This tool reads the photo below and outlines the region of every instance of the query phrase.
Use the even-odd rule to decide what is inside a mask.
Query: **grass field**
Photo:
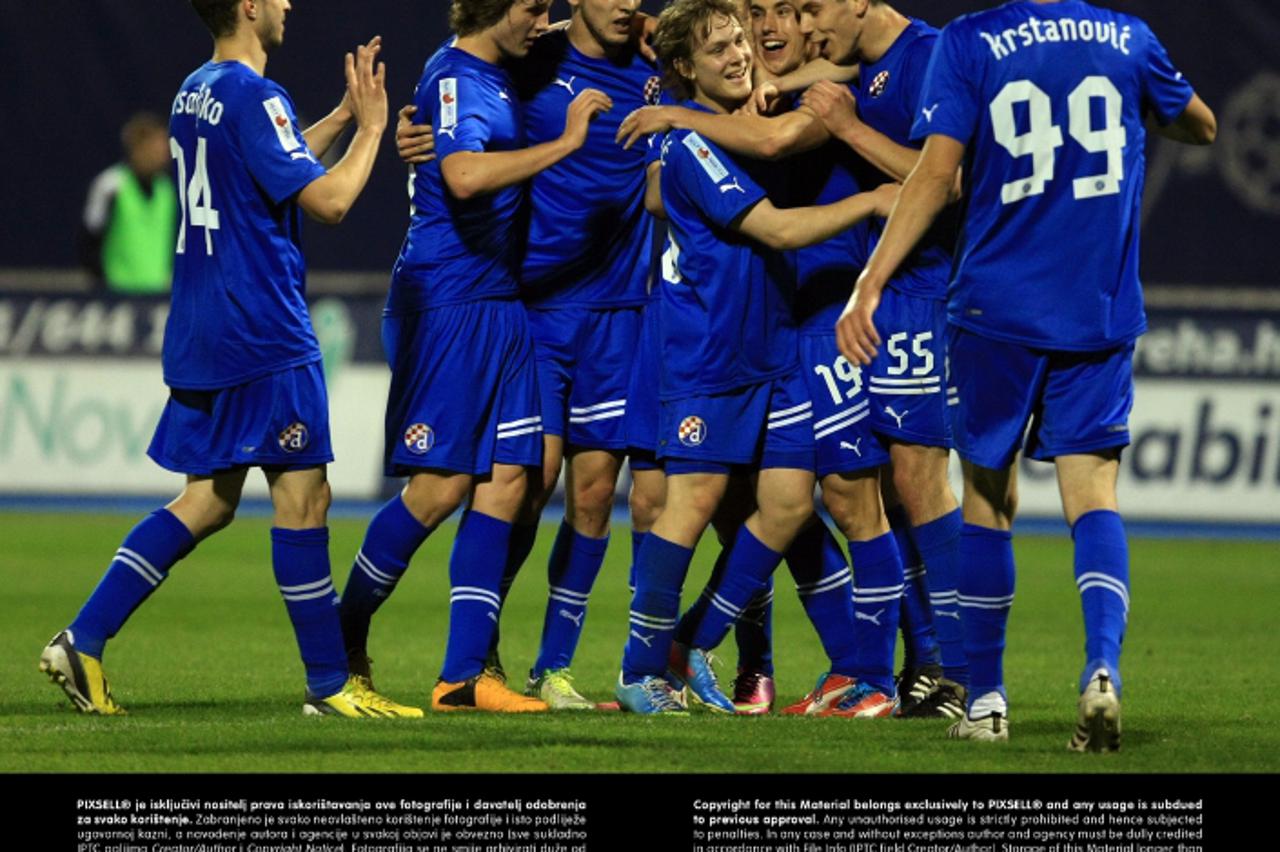
[[[612,713],[505,718],[429,714],[425,721],[361,722],[301,717],[302,672],[269,565],[268,520],[244,517],[185,561],[110,647],[105,661],[116,696],[132,715],[114,719],[81,718],[35,668],[41,645],[70,620],[133,520],[127,516],[0,514],[0,678],[0,771],[192,772],[324,771],[637,772],[1274,772],[1280,770],[1280,641],[1274,609],[1280,598],[1280,574],[1275,543],[1133,541],[1133,601],[1125,661],[1125,748],[1118,755],[1082,756],[1067,753],[1082,637],[1068,541],[1058,538],[1017,538],[1019,573],[1006,665],[1011,702],[1011,742],[1004,748],[946,741],[943,722],[694,717],[686,719],[643,719]],[[447,623],[447,560],[453,531],[446,526],[432,537],[375,623],[370,648],[380,689],[400,700],[423,704],[440,666]],[[618,527],[594,597],[574,672],[582,692],[601,700],[610,699],[626,628],[628,533]],[[783,570],[778,582],[775,640],[780,703],[793,701],[809,689],[824,660]],[[541,625],[546,556],[553,530],[546,527],[531,562],[515,585],[503,619],[502,658],[513,675],[530,664]],[[336,521],[331,528],[335,573],[341,588],[364,529],[359,521]],[[705,547],[696,558],[685,600],[703,581],[714,555]],[[727,642],[724,677],[731,676],[734,652]]]

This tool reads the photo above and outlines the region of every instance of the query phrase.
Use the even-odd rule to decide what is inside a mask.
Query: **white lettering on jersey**
[[[713,182],[717,184],[730,175],[729,173],[717,156],[696,132],[691,132],[682,140],[685,147],[690,150],[699,164]]]
[[[281,146],[285,152],[291,152],[302,147],[294,133],[292,123],[280,97],[276,96],[261,102],[271,122]]]
[[[457,123],[457,78],[444,78],[439,81],[440,121],[441,131],[452,130]],[[448,134],[452,139],[452,131]]]

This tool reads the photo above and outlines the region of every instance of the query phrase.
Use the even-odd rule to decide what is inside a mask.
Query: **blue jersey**
[[[660,82],[654,67],[636,54],[624,61],[587,57],[572,46],[565,30],[541,36],[515,76],[525,102],[525,129],[529,145],[555,140],[564,132],[567,105],[587,88],[600,90],[612,98],[613,108],[590,122],[585,146],[532,178],[529,236],[521,276],[522,296],[535,306],[623,307],[645,302],[651,221],[644,211],[645,151],[641,144],[625,150],[613,140],[623,119],[634,110],[654,101]]]
[[[915,135],[944,134],[967,144],[966,182],[967,212],[948,296],[949,321],[980,335],[1038,348],[1085,351],[1111,348],[1135,339],[1146,328],[1138,274],[1140,209],[1144,174],[1144,114],[1151,111],[1164,124],[1180,115],[1194,93],[1145,23],[1136,18],[1073,0],[1044,5],[1021,1],[958,19],[943,30],[928,73]]]
[[[729,226],[767,196],[757,178],[695,132],[680,130],[668,133],[663,143],[661,190],[668,218],[668,238],[662,260],[662,292],[660,308],[663,371],[660,390],[663,401],[694,395],[726,392],[778,377],[794,369],[797,358],[795,332],[790,315],[794,285],[781,255],[736,232]],[[758,164],[757,172],[767,168],[777,171],[776,164]],[[685,106],[702,109],[691,101]]]
[[[456,152],[509,151],[525,147],[522,112],[507,71],[456,48],[450,42],[429,58],[414,94],[415,121],[432,123],[437,160],[415,166],[410,186],[411,197],[410,226],[394,268],[386,312],[392,315],[477,300],[514,298],[517,293],[517,272],[526,230],[523,214],[524,186],[519,184],[461,202],[447,190],[439,164]]]
[[[296,193],[326,172],[311,154],[297,124],[291,99],[281,87],[237,61],[205,64],[185,80],[171,107],[170,141],[181,208],[170,309],[163,347],[164,380],[169,387],[208,390],[240,385],[271,373],[319,360],[320,354],[305,303],[305,265],[300,248],[301,214],[295,202]]]
[[[855,95],[860,116],[866,124],[900,145],[919,149],[920,144],[912,141],[912,127],[918,112],[925,72],[938,36],[938,30],[921,21],[913,20],[878,61],[862,65]],[[890,283],[892,287],[908,294],[927,298],[944,299],[951,269],[957,226],[955,208],[948,208],[917,245]],[[873,228],[872,249],[878,240],[881,227]]]

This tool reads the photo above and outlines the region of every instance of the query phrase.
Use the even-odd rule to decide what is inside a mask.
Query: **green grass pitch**
[[[327,771],[627,772],[1277,772],[1280,768],[1277,606],[1280,576],[1275,543],[1132,541],[1133,601],[1125,659],[1125,742],[1118,755],[1069,755],[1082,634],[1069,545],[1065,538],[1016,538],[1019,571],[1005,668],[1011,699],[1011,742],[1003,748],[947,741],[939,722],[716,717],[697,713],[686,719],[641,719],[616,713],[552,714],[520,718],[428,713],[426,720],[356,721],[301,716],[302,676],[287,619],[271,576],[267,520],[246,517],[199,548],[113,642],[105,660],[117,699],[131,711],[127,718],[82,718],[35,667],[41,646],[74,615],[133,519],[122,516],[0,514],[0,676],[0,771],[189,772]],[[374,625],[370,649],[380,690],[403,702],[424,703],[441,663],[447,624],[447,563],[453,528],[445,526],[430,539]],[[609,700],[626,631],[628,532],[618,526],[595,594],[574,669],[579,687],[591,698]],[[811,686],[824,660],[783,568],[776,597],[775,644],[780,703],[796,700]],[[541,625],[547,552],[554,530],[546,525],[529,565],[514,586],[503,620],[502,653],[513,679],[531,663]],[[364,530],[361,521],[334,522],[331,551],[340,588]],[[704,580],[714,554],[704,545],[693,565],[686,602]],[[732,677],[734,651],[729,640],[722,675]]]

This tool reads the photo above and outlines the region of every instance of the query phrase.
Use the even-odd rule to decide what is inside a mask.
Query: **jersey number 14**
[[[1015,158],[1032,157],[1032,176],[1002,184],[1002,203],[1007,205],[1044,192],[1046,184],[1053,179],[1057,149],[1065,143],[1061,128],[1053,123],[1051,98],[1031,80],[1016,80],[1006,84],[989,105],[995,140]],[[1127,132],[1122,120],[1123,96],[1108,77],[1093,74],[1084,78],[1068,97],[1069,134],[1089,153],[1106,153],[1106,173],[1074,178],[1073,195],[1078,200],[1120,193],[1119,185],[1124,176],[1123,154],[1127,143]],[[1092,101],[1095,97],[1103,99],[1105,122],[1102,128],[1094,129],[1092,118]],[[1018,134],[1014,107],[1026,103],[1029,125],[1027,132]]]
[[[207,167],[207,143],[205,137],[198,137],[194,167],[191,179],[188,185],[185,155],[177,140],[171,137],[169,141],[171,154],[177,162],[179,203],[182,216],[177,238],[176,253],[184,255],[186,246],[186,234],[188,223],[193,227],[205,228],[205,246],[207,255],[213,255],[212,231],[219,229],[219,212],[212,207],[212,196]]]

